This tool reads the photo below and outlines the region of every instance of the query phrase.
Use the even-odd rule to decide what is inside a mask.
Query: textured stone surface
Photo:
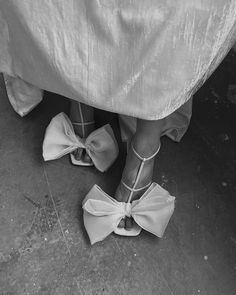
[[[111,195],[115,190],[124,164],[125,149],[122,145],[120,156],[110,171],[102,174],[92,168],[79,168],[71,165],[68,156],[56,161],[44,163],[41,156],[41,146],[45,129],[51,118],[59,112],[68,110],[68,100],[53,94],[46,93],[44,101],[25,118],[20,118],[12,109],[8,102],[3,84],[0,85],[0,203],[0,294],[17,295],[33,294],[44,295],[68,295],[72,294],[89,295],[111,294],[116,295],[160,294],[164,295],[215,294],[233,295],[236,287],[235,279],[236,267],[235,199],[236,183],[235,179],[236,143],[236,108],[226,99],[227,85],[233,83],[235,56],[231,52],[220,68],[195,96],[193,118],[190,128],[180,144],[176,144],[163,137],[161,150],[156,162],[154,179],[177,197],[176,209],[163,239],[158,239],[143,231],[137,238],[127,238],[111,235],[106,240],[91,247],[83,226],[81,204],[85,195],[94,183],[98,184]],[[109,119],[118,132],[116,117],[112,115],[97,112],[98,121],[101,125]]]

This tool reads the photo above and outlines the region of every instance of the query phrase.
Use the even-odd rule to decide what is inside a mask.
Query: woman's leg
[[[136,132],[132,139],[132,144],[134,148],[141,157],[147,158],[153,155],[158,149],[160,145],[160,138],[162,130],[163,124],[163,120],[157,120],[153,121],[145,120],[138,119]],[[130,187],[134,185],[138,171],[140,163],[140,158],[139,160],[130,147],[127,155],[125,167],[123,171],[122,177],[122,181]],[[148,184],[152,179],[155,157],[145,163],[138,182],[135,188],[140,188]],[[121,182],[118,187],[115,196],[116,199],[121,202],[127,202],[130,192]],[[122,220],[119,227],[125,227],[127,230],[132,227],[132,219],[128,218]],[[132,197],[132,200],[137,199],[145,192],[145,188],[143,191],[135,192]]]
[[[70,118],[72,122],[73,123],[80,123],[78,124],[73,124],[73,126],[76,134],[83,138],[86,138],[94,129],[94,117],[94,108],[85,104],[72,100],[71,99],[70,114]],[[86,153],[83,155],[83,149],[77,149],[74,153],[76,160],[79,160],[83,157],[83,160],[87,162],[91,162],[90,158]]]

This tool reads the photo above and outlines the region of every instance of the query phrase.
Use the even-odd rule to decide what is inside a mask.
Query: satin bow
[[[103,172],[108,169],[110,165],[114,162],[118,154],[118,145],[115,138],[113,131],[109,124],[106,125],[94,131],[85,139],[81,138],[75,134],[71,121],[65,113],[58,113],[51,121],[46,130],[45,136],[43,144],[43,157],[45,161],[57,159],[63,156],[72,152],[78,148],[85,148],[88,155],[89,155],[97,169]]]
[[[156,183],[152,183],[148,190],[144,193],[140,199],[128,204],[123,202],[119,202],[105,193],[99,186],[94,185],[87,195],[83,202],[84,216],[83,214],[84,224],[92,245],[93,244],[104,239],[111,233],[116,231],[122,218],[132,216],[135,222],[137,227],[140,227],[140,232],[142,228],[151,233],[159,237],[162,237],[174,210],[175,197],[171,196],[168,192]]]

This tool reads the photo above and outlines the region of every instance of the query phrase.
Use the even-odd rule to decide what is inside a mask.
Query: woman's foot
[[[115,194],[115,198],[120,202],[131,202],[140,198],[148,188],[152,182],[152,178],[155,159],[155,154],[159,151],[159,147],[155,151],[149,146],[145,146],[145,152],[141,153],[137,147],[132,143],[127,155],[125,167],[123,172],[121,181],[117,189]],[[128,229],[129,231],[132,227],[134,222],[132,218],[125,218],[120,222],[119,227]]]
[[[162,128],[162,120],[156,121],[150,121],[138,120],[137,130],[132,140],[131,146],[129,149],[126,160],[125,168],[124,168],[120,184],[119,184],[115,194],[115,199],[121,202],[131,202],[140,198],[148,188],[151,183],[152,179],[154,164],[155,160],[155,156],[158,152],[160,147],[160,136]],[[119,227],[131,230],[134,222],[132,218],[127,218],[121,220]],[[132,192],[129,188],[136,190]]]
[[[71,101],[70,116],[74,129],[75,133],[82,138],[87,138],[90,133],[95,130],[94,124],[95,126],[94,119],[94,108],[81,103],[75,101]],[[83,160],[82,161],[88,164],[92,164],[92,160],[91,159],[86,152],[85,149],[79,148],[72,153],[77,161]]]

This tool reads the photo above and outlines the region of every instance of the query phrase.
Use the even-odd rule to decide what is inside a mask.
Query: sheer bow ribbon
[[[57,159],[63,156],[72,152],[78,148],[85,148],[88,155],[89,155],[97,169],[103,172],[108,169],[110,165],[114,162],[118,154],[118,145],[115,138],[113,131],[109,124],[106,125],[94,131],[85,139],[80,137],[75,134],[71,121],[65,113],[60,113],[52,119],[46,130],[45,136],[43,144],[43,157],[45,161]]]
[[[101,241],[114,231],[115,232],[122,218],[132,216],[136,224],[136,226],[142,228],[151,233],[159,237],[162,237],[174,210],[174,204],[175,198],[172,196],[165,190],[154,182],[142,196],[141,198],[130,203],[119,202],[109,196],[98,186],[94,185],[87,195],[83,202],[84,216],[84,224],[92,245],[93,244],[99,241]]]

